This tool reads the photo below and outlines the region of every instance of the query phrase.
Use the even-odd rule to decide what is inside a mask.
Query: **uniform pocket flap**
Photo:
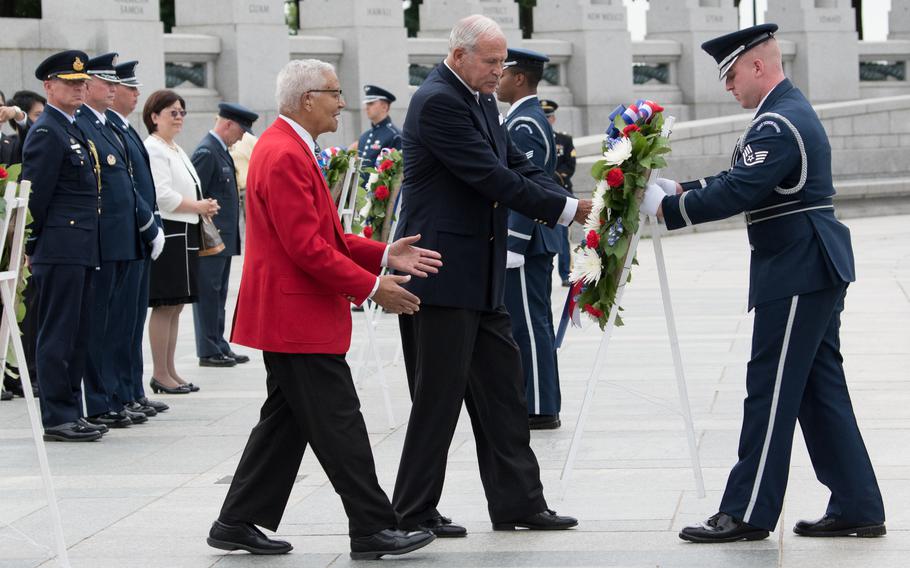
[[[90,212],[78,211],[76,212],[53,212],[49,214],[45,225],[48,227],[65,227],[76,228],[86,230],[92,230],[97,227],[98,215],[93,211]]]

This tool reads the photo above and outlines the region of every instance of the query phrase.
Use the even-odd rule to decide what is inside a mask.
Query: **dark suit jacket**
[[[216,256],[232,256],[240,254],[239,216],[239,197],[233,160],[210,131],[202,139],[192,155],[191,159],[201,182],[201,190],[204,197],[216,199],[221,208],[213,220],[220,233],[226,248]]]
[[[439,64],[412,97],[403,130],[404,179],[402,187],[402,211],[395,237],[422,234],[421,246],[437,250],[442,254],[444,265],[438,274],[425,279],[414,278],[406,286],[426,304],[480,310],[491,310],[503,304],[508,212],[510,208],[549,226],[555,226],[566,204],[565,192],[551,177],[535,166],[512,143],[491,95],[480,95],[480,104],[445,64]]]

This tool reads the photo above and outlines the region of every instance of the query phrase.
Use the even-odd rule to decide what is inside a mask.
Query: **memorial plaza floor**
[[[886,501],[888,536],[878,539],[811,539],[794,536],[792,526],[799,519],[823,514],[828,492],[815,479],[797,428],[786,504],[776,531],[764,541],[723,545],[693,545],[677,539],[678,529],[715,513],[728,471],[735,460],[753,316],[745,310],[749,248],[744,229],[679,235],[663,240],[707,495],[698,499],[681,417],[651,241],[642,241],[634,277],[625,297],[625,326],[616,330],[599,383],[571,482],[565,488],[559,480],[601,334],[595,325],[570,330],[560,356],[563,428],[531,433],[550,507],[581,520],[575,531],[493,533],[486,513],[469,421],[463,412],[450,452],[446,484],[440,510],[470,530],[467,539],[438,540],[415,554],[381,560],[397,566],[532,567],[904,567],[910,565],[910,221],[909,216],[850,219],[859,280],[849,288],[841,338],[854,405]],[[192,315],[183,313],[177,367],[202,390],[192,395],[155,397],[172,405],[170,411],[141,425],[113,432],[91,444],[47,444],[72,566],[80,568],[314,567],[364,565],[350,560],[346,520],[340,502],[311,452],[307,453],[278,534],[295,545],[291,555],[256,558],[245,553],[222,554],[204,543],[265,394],[262,354],[239,346],[236,350],[251,355],[251,363],[224,370],[198,367],[194,352]],[[53,539],[24,401],[0,402],[0,568],[57,566],[50,555]],[[394,418],[391,429],[375,369],[361,377],[359,389],[382,487],[391,492],[406,428],[409,404],[403,367],[397,354],[397,321],[387,314],[378,327]],[[349,361],[356,366],[366,339],[362,314],[354,314],[355,330]],[[563,304],[564,289],[554,288],[554,306]],[[233,294],[240,279],[239,268],[232,277]]]

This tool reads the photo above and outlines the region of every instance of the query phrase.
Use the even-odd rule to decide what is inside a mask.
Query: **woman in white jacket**
[[[200,215],[216,215],[219,207],[215,200],[202,198],[199,179],[190,159],[174,140],[181,130],[186,113],[184,100],[173,91],[164,89],[153,92],[146,101],[143,111],[143,120],[150,135],[144,142],[149,155],[158,206],[164,226],[165,246],[161,255],[152,265],[151,272],[149,302],[152,312],[149,322],[149,333],[153,362],[153,373],[150,384],[153,391],[171,394],[184,394],[199,389],[182,379],[176,371],[174,360],[180,315],[184,304],[194,303],[196,299]]]

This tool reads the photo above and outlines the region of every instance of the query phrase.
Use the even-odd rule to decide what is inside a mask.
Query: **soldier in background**
[[[363,102],[364,108],[371,125],[360,137],[356,147],[360,156],[364,161],[364,167],[374,167],[376,160],[383,148],[402,149],[401,131],[393,124],[389,115],[390,105],[397,99],[391,92],[374,85],[365,85]]]
[[[576,152],[573,139],[568,133],[554,130],[556,154],[556,179],[568,192],[573,193],[572,177],[576,168]],[[568,228],[560,225],[554,229],[563,234],[558,255],[558,272],[564,287],[569,287],[570,261],[571,256],[568,235]],[[555,125],[556,119],[555,115],[558,105],[555,101],[545,99],[541,101],[541,107],[551,126]]]

